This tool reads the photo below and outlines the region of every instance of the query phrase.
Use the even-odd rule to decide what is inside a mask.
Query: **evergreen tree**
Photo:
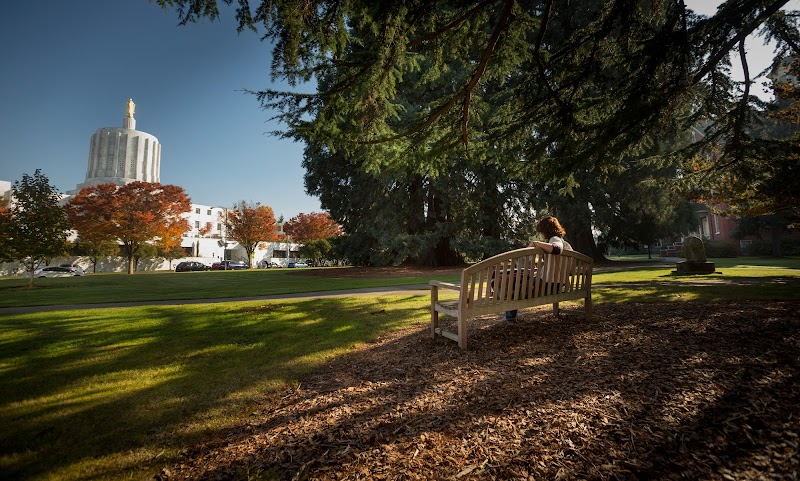
[[[317,196],[348,233],[349,258],[357,262],[396,263],[411,259],[431,265],[491,254],[517,239],[538,213],[548,209],[566,221],[573,246],[597,258],[603,253],[594,240],[595,229],[615,230],[614,239],[634,238],[619,229],[639,227],[638,237],[645,237],[646,223],[664,225],[668,220],[645,215],[626,223],[612,222],[613,206],[604,206],[603,179],[619,181],[626,170],[641,171],[635,164],[655,138],[676,136],[702,120],[709,134],[700,142],[673,150],[684,160],[725,145],[722,155],[705,155],[708,169],[744,163],[752,143],[746,131],[758,102],[750,94],[751,76],[746,68],[743,84],[731,80],[731,53],[744,51],[747,36],[759,29],[776,40],[780,54],[796,48],[797,27],[781,9],[788,0],[744,0],[724,2],[713,17],[696,16],[679,0],[578,0],[569,2],[504,0],[415,2],[402,0],[388,2],[321,0],[306,2],[264,0],[253,10],[245,0],[237,11],[240,29],[262,27],[273,44],[273,76],[291,83],[316,80],[317,94],[254,91],[263,106],[277,109],[287,128],[280,134],[306,142],[307,191]],[[216,0],[157,0],[164,7],[178,7],[183,23],[219,15]],[[637,179],[641,196],[660,180]],[[663,195],[652,199],[664,207]]]
[[[283,93],[267,90],[256,93],[267,105],[277,107],[290,129],[342,147],[404,138],[411,140],[396,150],[405,151],[422,144],[429,148],[480,141],[482,126],[474,127],[483,105],[500,106],[491,129],[495,138],[512,135],[521,130],[534,131],[527,144],[532,151],[542,151],[556,142],[567,143],[553,168],[565,174],[586,163],[611,162],[649,133],[660,132],[664,121],[683,114],[683,105],[691,101],[696,108],[686,120],[710,119],[717,128],[708,145],[725,138],[731,149],[740,148],[744,120],[751,100],[748,76],[742,92],[730,76],[730,54],[744,48],[745,39],[760,28],[775,39],[783,52],[794,47],[797,29],[780,10],[789,0],[745,0],[724,2],[713,17],[697,16],[680,1],[580,0],[569,2],[504,0],[419,2],[406,0],[388,2],[323,0],[297,2],[290,0],[263,0],[252,7],[245,0],[236,11],[240,29],[262,27],[273,46],[272,76],[294,83],[315,79],[318,83],[317,95]],[[220,15],[217,0],[157,0],[163,8],[177,8],[183,23]],[[417,75],[418,87],[430,93],[424,101],[410,105],[403,100],[403,84]],[[493,82],[504,85],[504,89],[484,89]],[[386,161],[373,155],[370,160],[378,165]],[[310,123],[304,120],[309,114],[316,120]]]

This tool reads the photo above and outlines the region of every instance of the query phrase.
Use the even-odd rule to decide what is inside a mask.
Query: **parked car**
[[[258,262],[258,267],[261,268],[276,268],[280,266],[277,263],[268,261],[262,259],[262,260]]]
[[[56,266],[50,266],[46,267],[40,267],[34,271],[34,277],[40,278],[51,277],[67,277],[80,276],[84,275],[83,270],[79,272],[70,268],[66,267]]]
[[[289,262],[287,266],[289,268],[301,268],[308,267],[308,264],[304,262],[300,261],[301,262]]]
[[[84,275],[85,273],[84,269],[80,266],[76,264],[72,263],[63,263],[65,264],[60,264],[59,267],[69,268],[71,270],[76,274],[74,275]]]
[[[175,269],[176,272],[201,271],[206,271],[211,269],[211,266],[205,264],[201,262],[193,261],[183,261],[178,264]]]
[[[239,261],[234,261],[226,260],[218,263],[213,263],[218,267],[213,267],[213,264],[211,269],[226,270],[234,270],[247,269],[250,267],[247,263]]]

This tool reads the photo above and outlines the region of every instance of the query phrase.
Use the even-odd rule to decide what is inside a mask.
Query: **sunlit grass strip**
[[[689,283],[723,281],[728,280],[740,280],[744,278],[764,278],[771,277],[800,278],[800,269],[772,266],[774,267],[756,266],[718,267],[715,274],[700,275],[676,275],[674,266],[670,268],[658,267],[642,267],[634,269],[600,273],[594,273],[592,281],[593,285],[612,283],[670,282],[675,283]]]
[[[743,300],[759,300],[763,301],[780,300],[795,300],[800,299],[800,278],[789,278],[777,283],[720,284],[697,285],[669,285],[647,286],[616,285],[605,287],[600,285],[593,289],[593,303],[648,302],[668,302],[697,300],[708,301]]]

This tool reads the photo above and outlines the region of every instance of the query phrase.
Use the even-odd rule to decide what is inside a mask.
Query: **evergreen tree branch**
[[[762,11],[759,15],[752,20],[734,36],[720,47],[708,60],[701,69],[694,74],[689,85],[696,85],[708,74],[716,68],[720,61],[727,56],[728,52],[734,48],[739,42],[743,40],[754,31],[770,17],[779,11],[789,0],[776,0]]]
[[[407,49],[410,50],[426,42],[436,39],[445,33],[458,27],[484,9],[486,6],[496,2],[496,0],[485,0],[474,7],[455,20],[436,30],[413,40],[408,44]]]
[[[504,7],[501,13],[495,28],[480,59],[480,60],[463,92],[462,123],[462,141],[465,145],[469,143],[468,128],[469,116],[471,100],[473,90],[485,73],[487,66],[492,55],[502,34],[507,28],[510,22],[513,6],[516,0],[506,0]]]

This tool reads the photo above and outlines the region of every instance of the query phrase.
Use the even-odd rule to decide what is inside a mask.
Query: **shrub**
[[[759,240],[753,240],[743,248],[743,255],[748,256],[772,256],[772,243],[767,241]]]
[[[795,256],[800,255],[800,239],[792,238],[783,238],[781,244],[782,254],[786,256]]]
[[[771,241],[759,240],[753,240],[743,251],[743,255],[752,256],[773,256],[773,246]],[[791,256],[800,255],[800,240],[798,239],[787,237],[781,238],[781,254],[784,256]]]
[[[704,240],[703,243],[707,258],[732,258],[737,257],[740,255],[738,246],[729,242],[708,240]],[[681,247],[676,250],[676,256],[681,257],[685,257],[683,248]]]
[[[737,245],[729,242],[708,240],[704,242],[707,257],[720,258],[732,258],[740,256],[739,248]]]

